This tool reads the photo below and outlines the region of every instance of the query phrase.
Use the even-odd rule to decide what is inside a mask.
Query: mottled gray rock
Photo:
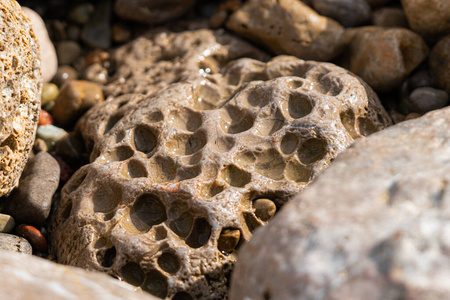
[[[60,168],[58,163],[48,152],[41,151],[28,161],[21,178],[19,187],[12,192],[10,196],[2,199],[2,211],[13,216],[18,224],[24,223],[33,225],[39,227],[43,226],[46,220],[49,215],[52,202],[52,197],[58,186],[60,174]]]
[[[24,238],[15,235],[3,233],[0,233],[0,251],[17,252],[27,254],[32,254],[32,247],[30,243]],[[9,252],[8,255],[12,255]]]
[[[49,37],[46,26],[44,22],[40,16],[34,11],[26,7],[22,7],[23,12],[30,20],[32,24],[33,30],[39,43],[40,51],[42,75],[44,82],[50,82],[56,73],[58,66],[58,64],[56,52],[52,42]]]
[[[7,194],[17,185],[20,176],[28,158],[29,153],[33,145],[39,115],[42,80],[40,66],[39,47],[29,19],[23,13],[16,1],[10,0],[0,0],[0,45],[0,87],[1,91],[0,114],[0,196]]]
[[[0,298],[5,299],[27,299],[31,300],[50,299],[61,300],[76,299],[83,300],[96,299],[135,300],[158,300],[156,298],[144,293],[136,292],[128,285],[103,274],[91,272],[80,269],[67,266],[63,266],[38,257],[0,251],[0,284],[2,288],[0,291]]]
[[[231,15],[226,25],[227,28],[250,40],[262,45],[276,54],[287,54],[296,56],[302,59],[309,59],[322,61],[326,61],[330,60],[339,54],[342,47],[342,36],[344,29],[340,24],[329,18],[321,16],[302,2],[295,0],[249,0],[238,10]]]
[[[422,114],[426,113],[433,110],[439,109],[445,106],[449,103],[449,96],[446,92],[442,90],[429,87],[421,87],[414,90],[411,94],[409,98],[409,107],[412,112],[416,112]]]
[[[362,24],[366,24],[370,20],[371,14],[371,8],[366,0],[313,0],[312,3],[314,9],[320,14],[334,19],[344,26],[347,27],[354,27]]]
[[[195,0],[171,0],[169,3],[164,0],[116,0],[115,7],[115,11],[118,16],[124,19],[150,24],[160,24],[174,19],[182,15],[195,4]]]
[[[173,84],[151,95],[127,94],[100,103],[87,112],[77,124],[76,134],[84,137],[87,149],[92,149],[90,164],[81,168],[64,187],[54,221],[51,240],[59,262],[108,272],[162,298],[180,297],[183,293],[197,299],[225,299],[228,291],[227,282],[238,246],[250,239],[255,228],[265,224],[286,201],[301,190],[328,165],[333,158],[356,139],[390,125],[390,120],[373,91],[360,79],[349,72],[332,64],[301,60],[290,56],[279,56],[266,63],[248,58],[232,61],[215,74],[186,82]],[[159,284],[150,287],[144,274]]]
[[[256,232],[252,240],[242,248],[233,274],[230,299],[337,299],[450,299],[448,279],[450,272],[450,138],[450,107],[429,113],[423,117],[401,123],[360,140],[341,154],[317,180],[282,209],[268,226]]]

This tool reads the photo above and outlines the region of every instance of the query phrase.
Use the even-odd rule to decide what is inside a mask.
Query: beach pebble
[[[66,41],[62,41],[57,44],[57,48],[56,48],[58,59],[59,66],[60,65],[68,65],[72,64],[75,59],[80,55],[82,50],[81,47],[77,42],[68,40]]]
[[[429,87],[421,87],[414,90],[411,94],[409,98],[410,104],[410,111],[415,112],[422,114],[434,110],[439,109],[445,106],[449,103],[449,96],[447,92],[442,90]]]
[[[338,0],[340,1],[332,0],[313,0],[312,3],[315,10],[320,14],[331,18],[337,21],[342,25],[346,27],[354,27],[363,24],[367,23],[370,19],[371,15],[371,8],[369,4],[364,0]]]
[[[377,26],[386,27],[396,27],[409,28],[408,21],[404,12],[403,9],[394,7],[382,7],[382,8],[375,10],[372,15],[372,19],[373,25]]]
[[[66,81],[79,79],[78,78],[78,72],[72,67],[68,65],[63,65],[58,68],[58,70],[53,79],[53,82],[59,87],[61,87]]]
[[[39,138],[38,137],[35,141],[33,148],[33,149],[37,154],[37,152],[46,151],[46,152],[48,151],[48,147],[45,141]]]
[[[66,135],[68,134],[64,129],[57,127],[53,125],[43,125],[38,127],[37,132],[37,137],[40,138],[46,142],[47,146],[50,151],[54,149],[55,144],[62,138]]]
[[[52,198],[59,184],[60,168],[56,160],[47,152],[41,151],[34,156],[27,164],[20,180],[20,185],[7,197],[3,201],[2,211],[14,217],[17,223],[26,223],[34,225],[38,227],[43,226],[46,220],[49,215],[52,202]]]
[[[429,59],[430,72],[437,85],[443,89],[450,93],[450,34],[440,40],[432,49]]]
[[[46,111],[42,109],[41,109],[39,117],[38,125],[40,126],[43,125],[49,125],[53,124],[53,119],[51,115]]]
[[[33,250],[39,251],[42,252],[46,252],[47,250],[47,243],[46,239],[40,231],[35,227],[30,225],[22,224],[18,226],[17,225],[16,231],[15,229],[16,234],[26,239],[31,245]]]
[[[14,229],[15,225],[15,221],[13,217],[7,214],[0,213],[0,232],[3,233],[8,233],[12,231]]]
[[[46,105],[50,102],[55,100],[57,98],[59,91],[58,87],[56,84],[52,83],[45,83],[43,86],[41,97],[41,105],[42,107]]]
[[[32,254],[32,247],[31,245],[25,238],[10,234],[4,233],[0,233],[0,250],[3,251],[10,251],[27,254]]]

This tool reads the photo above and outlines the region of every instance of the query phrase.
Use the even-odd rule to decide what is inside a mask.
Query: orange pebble
[[[47,243],[46,239],[38,229],[30,225],[22,224],[16,228],[16,234],[20,236],[25,238],[30,243],[33,248],[34,249],[42,252],[46,252],[47,250]]]
[[[41,109],[38,123],[39,127],[41,125],[53,125],[53,119],[51,115],[46,111],[42,109]]]

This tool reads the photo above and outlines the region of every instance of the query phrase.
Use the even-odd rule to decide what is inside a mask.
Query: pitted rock
[[[0,196],[7,194],[16,186],[28,158],[29,153],[33,146],[40,108],[40,99],[42,80],[40,66],[39,47],[29,19],[22,13],[21,8],[14,0],[0,0],[0,30],[2,34],[0,38],[0,85],[1,89],[0,132]]]
[[[112,53],[111,60],[116,67],[116,71],[111,76],[109,82],[104,88],[105,96],[111,95],[115,96],[132,93],[151,94],[172,83],[192,79],[212,76],[220,71],[229,61],[244,57],[254,58],[260,60],[268,60],[269,56],[248,43],[221,30],[214,31],[206,29],[201,29],[176,33],[170,31],[166,28],[158,28],[121,47]]]
[[[333,64],[304,61],[293,57],[279,56],[266,63],[251,59],[239,59],[227,65],[216,76],[171,85],[152,95],[127,94],[101,103],[92,108],[78,124],[77,131],[85,135],[87,146],[93,148],[90,164],[81,168],[63,188],[61,200],[52,227],[52,246],[61,263],[107,272],[162,298],[172,298],[181,293],[196,299],[224,299],[227,295],[227,280],[235,259],[236,250],[251,237],[254,229],[265,224],[288,199],[300,191],[327,166],[334,157],[358,138],[390,125],[390,120],[373,91],[355,75]]]
[[[230,299],[371,299],[446,299],[450,297],[450,290],[447,277],[450,272],[450,223],[448,217],[450,209],[450,107],[426,114],[420,118],[403,122],[358,141],[340,155],[318,179],[282,209],[269,225],[256,233],[252,240],[241,248],[232,280]]]
[[[297,0],[249,0],[229,18],[226,27],[250,40],[262,45],[276,54],[287,54],[296,56],[302,59],[309,59],[321,61],[327,61],[332,59],[339,54],[342,47],[342,36],[344,32],[344,28],[337,22],[329,18],[321,16],[305,4]]]

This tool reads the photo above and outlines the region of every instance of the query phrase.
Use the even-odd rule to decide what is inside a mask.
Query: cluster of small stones
[[[83,130],[97,131],[90,164],[81,168],[64,187],[51,240],[59,262],[109,273],[162,298],[185,299],[222,299],[228,295],[227,285],[237,248],[251,237],[254,229],[267,223],[286,201],[301,190],[340,152],[358,138],[390,125],[390,119],[369,87],[347,71],[331,64],[302,61],[293,57],[279,56],[266,63],[250,59],[237,60],[223,68],[223,72],[185,83],[177,83],[149,96],[130,94],[120,96],[96,106],[83,117]]]

